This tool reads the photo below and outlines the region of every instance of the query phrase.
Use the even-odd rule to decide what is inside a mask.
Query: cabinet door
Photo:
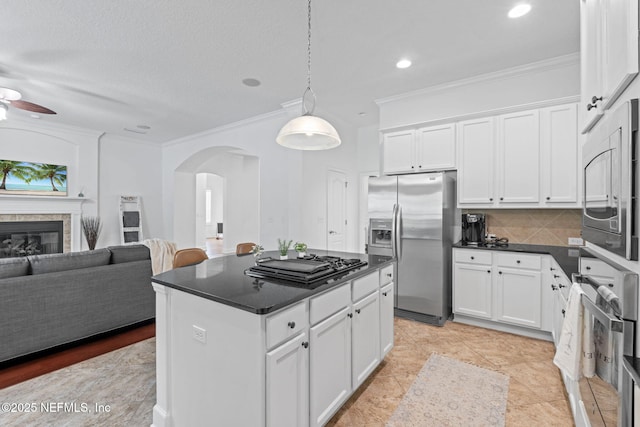
[[[492,301],[493,297],[492,286],[492,269],[490,265],[472,265],[470,264],[454,263],[453,294],[453,309],[454,313],[489,319],[492,319]]]
[[[455,168],[455,123],[445,125],[422,128],[417,130],[415,145],[415,152],[416,158],[414,163],[418,171],[440,170],[451,169]]]
[[[487,205],[493,204],[494,199],[494,119],[492,117],[461,122],[457,126],[458,144],[458,204],[463,205],[472,205],[476,204]]]
[[[392,282],[380,290],[380,359],[384,358],[388,352],[392,349],[394,342],[394,338],[393,334],[394,328],[394,283]]]
[[[554,301],[552,333],[553,340],[556,348],[560,337],[560,334],[564,320],[565,311],[567,302],[564,298],[563,294],[560,290],[556,288],[553,292],[554,297]]]
[[[581,44],[580,48],[581,52],[581,103],[580,107],[581,127],[583,133],[588,132],[603,115],[602,101],[596,102],[595,107],[589,107],[592,103],[592,98],[599,98],[603,96],[602,87],[601,68],[601,63],[600,59],[601,53],[601,25],[600,4],[602,0],[581,0],[581,23],[580,30]]]
[[[352,339],[352,378],[353,390],[361,385],[378,364],[380,360],[380,322],[379,293],[375,292],[370,295],[357,302],[353,306]]]
[[[275,349],[267,353],[266,358],[266,408],[267,426],[279,427],[284,426],[308,426],[308,410],[309,398],[308,367],[309,359],[307,334],[303,332]]]
[[[389,133],[384,135],[382,145],[383,168],[384,174],[390,174],[402,172],[414,171],[414,144],[415,132],[412,130]]]
[[[349,316],[351,312],[351,306],[349,306],[320,323],[310,328],[310,359],[309,372],[310,426],[321,426],[328,422],[331,417],[340,407],[351,393],[351,322]]]
[[[498,116],[498,195],[500,204],[517,203],[539,203],[539,166],[540,150],[539,127],[539,110],[532,110]]]
[[[541,147],[542,157],[541,172],[543,201],[547,206],[556,203],[570,203],[578,205],[578,149],[577,126],[577,104],[572,104],[544,108],[540,111]]]
[[[638,0],[601,0],[602,10],[601,14],[602,18],[602,64],[604,68],[602,73],[604,94],[603,106],[605,110],[611,106],[638,73]]]
[[[497,305],[496,310],[497,320],[500,321],[535,328],[540,328],[541,320],[541,273],[538,271],[500,268],[497,277]]]

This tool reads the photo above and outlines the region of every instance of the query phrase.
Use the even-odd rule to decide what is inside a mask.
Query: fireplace
[[[0,258],[18,257],[32,255],[55,253],[62,253],[64,248],[63,243],[63,221],[22,221],[18,222],[0,222]]]

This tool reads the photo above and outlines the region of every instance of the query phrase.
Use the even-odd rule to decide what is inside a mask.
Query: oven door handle
[[[574,273],[572,276],[572,281],[581,284],[588,284],[603,298],[606,303],[613,311],[614,315],[622,318],[622,311],[619,298],[608,286],[599,282],[588,275],[582,275]]]
[[[608,314],[595,304],[593,302],[586,294],[582,294],[581,301],[585,309],[586,309],[601,323],[609,330],[616,332],[623,333],[623,321],[620,320]]]

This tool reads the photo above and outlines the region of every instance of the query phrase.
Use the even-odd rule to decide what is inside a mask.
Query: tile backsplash
[[[578,209],[483,209],[464,209],[462,213],[482,213],[486,214],[487,233],[495,234],[498,238],[507,237],[510,243],[519,243],[562,246],[568,246],[568,237],[581,237],[581,228],[582,210]]]

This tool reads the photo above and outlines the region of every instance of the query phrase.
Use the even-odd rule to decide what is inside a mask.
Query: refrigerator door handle
[[[395,230],[393,234],[393,238],[395,247],[396,256],[399,261],[402,257],[402,241],[401,237],[402,221],[402,207],[398,204],[395,210],[394,225]]]
[[[397,258],[397,250],[396,237],[395,237],[397,233],[397,211],[398,205],[394,204],[392,212],[392,220],[391,227],[392,239],[391,243],[392,257]]]

